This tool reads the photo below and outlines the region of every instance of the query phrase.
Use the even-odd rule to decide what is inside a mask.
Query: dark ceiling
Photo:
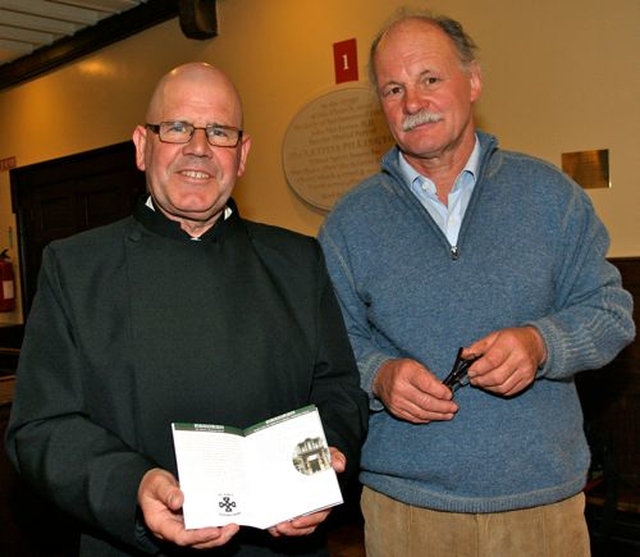
[[[187,37],[195,39],[211,38],[217,34],[217,24],[215,0],[0,0],[0,90],[35,77],[120,40],[175,17],[179,17],[182,30]]]

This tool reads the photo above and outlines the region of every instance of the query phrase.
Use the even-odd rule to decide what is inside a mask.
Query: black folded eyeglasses
[[[480,356],[473,356],[469,358],[462,358],[463,347],[459,348],[452,370],[443,381],[444,384],[451,389],[452,393],[454,393],[459,389],[469,384],[468,376],[467,373],[469,368]]]

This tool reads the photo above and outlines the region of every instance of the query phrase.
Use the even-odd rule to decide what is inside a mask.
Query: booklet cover
[[[190,423],[171,423],[180,485],[185,497],[183,509],[186,528],[191,529],[235,523],[264,529],[286,520],[343,503],[336,475],[330,464],[330,453],[317,409],[313,404],[270,419],[243,430],[222,425]]]

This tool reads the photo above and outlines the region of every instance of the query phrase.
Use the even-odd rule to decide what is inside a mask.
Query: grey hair
[[[465,31],[461,23],[449,17],[442,15],[437,16],[427,12],[418,12],[410,13],[405,9],[401,9],[398,14],[386,25],[380,30],[373,40],[370,48],[368,69],[369,73],[369,79],[374,88],[377,89],[377,78],[374,65],[374,59],[380,42],[387,32],[398,24],[405,21],[412,20],[422,21],[437,27],[443,31],[451,40],[455,47],[463,67],[467,68],[471,65],[477,62],[477,55],[478,47],[471,37]]]

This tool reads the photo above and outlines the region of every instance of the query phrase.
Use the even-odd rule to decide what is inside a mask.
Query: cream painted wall
[[[332,43],[348,39],[357,39],[361,81],[366,81],[366,59],[370,40],[382,23],[405,1],[383,0],[218,0],[219,37],[204,42],[185,39],[175,19],[34,80],[0,92],[0,159],[14,155],[21,166],[126,140],[144,115],[148,95],[159,76],[178,63],[199,59],[221,66],[233,77],[245,101],[245,128],[254,139],[247,172],[237,187],[235,195],[245,216],[315,235],[325,215],[301,201],[286,183],[281,164],[281,145],[287,125],[302,106],[334,86]],[[605,7],[599,0],[539,0],[534,3],[509,0],[435,0],[431,2],[413,2],[412,7],[429,7],[460,19],[479,45],[485,81],[484,95],[477,106],[478,121],[484,130],[498,135],[504,148],[526,151],[559,165],[562,152],[609,148],[612,188],[588,191],[612,237],[611,256],[640,255],[640,97],[640,36],[637,27],[640,16],[640,1],[614,0]],[[15,226],[10,206],[9,173],[0,173],[0,248],[9,245],[8,229]],[[0,321],[21,320],[18,313],[0,315]]]

